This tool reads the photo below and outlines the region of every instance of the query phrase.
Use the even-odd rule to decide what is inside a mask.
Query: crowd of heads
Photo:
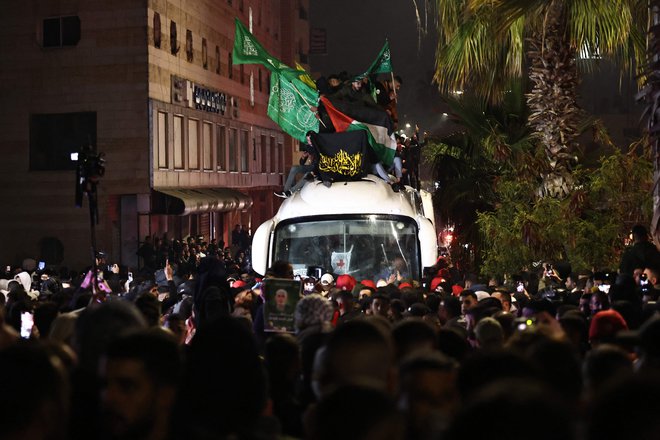
[[[583,440],[610,438],[657,438],[660,433],[653,390],[660,390],[660,321],[655,290],[660,290],[652,265],[634,268],[632,274],[604,271],[572,273],[565,264],[539,264],[537,270],[512,277],[482,277],[459,272],[447,257],[425,271],[423,279],[359,280],[347,274],[318,274],[300,279],[300,296],[291,302],[291,291],[275,292],[273,307],[295,304],[291,312],[295,330],[290,332],[269,331],[264,327],[265,291],[270,278],[294,280],[294,268],[285,261],[274,262],[263,277],[224,259],[224,252],[212,252],[207,245],[191,270],[179,271],[176,256],[148,279],[134,278],[127,286],[98,295],[98,283],[85,283],[86,272],[63,282],[53,275],[43,279],[22,268],[0,287],[7,298],[0,315],[1,438],[59,438],[168,439],[249,438],[370,439],[557,438]],[[32,316],[34,326],[22,337],[25,313]],[[24,285],[38,277],[49,293]]]

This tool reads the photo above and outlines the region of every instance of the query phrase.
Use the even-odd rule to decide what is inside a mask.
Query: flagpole
[[[393,71],[391,71],[392,88],[394,93],[394,99],[398,104],[398,101],[397,97],[396,88],[394,82],[395,81],[394,78]]]
[[[314,107],[310,104],[297,88],[293,82],[291,81],[290,83],[294,89],[303,100],[310,109]],[[314,113],[319,121],[323,126],[324,128],[328,128],[327,127],[319,116],[318,111],[315,111]]]

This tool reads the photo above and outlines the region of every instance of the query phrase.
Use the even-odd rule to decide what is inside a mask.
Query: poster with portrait
[[[296,306],[301,297],[301,280],[268,278],[264,280],[263,289],[265,302],[264,307],[264,330],[268,332],[294,332],[294,314]]]

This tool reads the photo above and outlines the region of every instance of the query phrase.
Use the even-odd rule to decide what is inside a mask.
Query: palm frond
[[[572,0],[567,2],[567,20],[569,39],[571,43],[577,51],[609,59],[621,67],[622,71],[632,76],[635,68],[640,69],[639,61],[643,59],[646,44],[645,37],[648,14],[645,1],[633,0]],[[584,62],[579,65],[588,70],[595,64],[590,62]]]
[[[486,9],[479,14],[471,15],[466,22],[462,23],[444,44],[439,43],[436,58],[436,70],[434,79],[442,93],[449,93],[456,90],[471,90],[488,101],[499,102],[507,84],[523,75],[523,36],[524,24],[523,20],[516,21],[507,34],[496,32],[490,19],[491,13]]]

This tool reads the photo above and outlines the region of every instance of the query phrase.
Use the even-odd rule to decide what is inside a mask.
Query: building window
[[[158,164],[158,168],[168,168],[168,139],[167,114],[163,112],[158,112],[157,121],[157,138],[158,146],[157,144],[158,158],[157,162]]]
[[[263,91],[262,86],[262,72],[261,68],[258,68],[258,87],[260,92],[262,92]]]
[[[244,64],[240,64],[239,69],[240,67],[240,83],[243,84],[244,84]]]
[[[185,144],[184,137],[183,123],[184,121],[183,116],[175,115],[174,118],[173,130],[174,146],[174,169],[184,169],[184,152],[183,148]]]
[[[284,168],[284,152],[283,145],[280,141],[277,145],[277,147],[276,152],[278,160],[278,167],[276,170],[277,173],[282,173],[285,171]]]
[[[216,139],[217,151],[216,150],[217,158],[217,170],[226,170],[226,150],[227,134],[227,130],[225,126],[219,125],[217,127],[217,135]]]
[[[203,151],[203,170],[212,170],[213,166],[212,161],[212,133],[213,125],[210,123],[204,122],[203,125],[202,139]]]
[[[88,146],[96,147],[97,133],[97,123],[96,112],[83,112],[79,113],[47,114],[35,114],[30,117],[30,171],[53,170],[76,170],[76,162],[71,160],[71,153],[79,152],[83,147]]]
[[[190,30],[186,30],[186,57],[188,62],[193,62],[193,42],[192,31]]]
[[[156,12],[154,13],[153,22],[153,31],[154,45],[157,49],[161,47],[161,27],[160,14]]]
[[[170,46],[171,54],[176,55],[179,51],[180,48],[178,43],[177,36],[177,26],[175,22],[171,20],[170,27]]]
[[[267,155],[267,139],[265,135],[261,135],[260,138],[260,146],[261,168],[261,172],[265,174],[268,170],[267,165],[268,165],[267,160],[268,156]]]
[[[43,47],[57,47],[76,46],[80,40],[81,34],[81,24],[78,16],[67,16],[63,17],[48,18],[43,20],[43,39],[42,43]]]
[[[228,54],[228,62],[227,60],[228,68],[228,77],[231,79],[233,79],[233,65],[232,54],[230,51]]]
[[[216,74],[221,74],[221,67],[220,50],[219,46],[216,45],[215,50],[215,58],[217,62],[216,67],[216,71],[215,69]]]
[[[188,165],[189,169],[199,169],[199,121],[194,119],[188,119]]]
[[[276,144],[275,137],[271,136],[270,141],[270,165],[269,170],[272,174],[273,173],[277,172],[278,168],[279,168],[277,151],[276,148]]]
[[[239,11],[242,12],[244,11],[244,2],[243,0],[239,0]]]
[[[234,118],[238,118],[240,117],[239,110],[239,102],[240,102],[238,97],[231,97],[231,107],[232,111],[231,112],[231,116]]]
[[[233,128],[230,128],[229,133],[229,147],[228,151],[229,157],[229,171],[238,171],[237,165],[237,153],[238,155],[237,147],[237,129]]]
[[[203,67],[204,69],[208,69],[208,59],[207,46],[207,42],[206,38],[202,38],[202,61]]]
[[[240,146],[240,156],[241,172],[249,172],[249,154],[248,147],[249,149],[248,142],[248,132],[244,130],[241,131]]]

